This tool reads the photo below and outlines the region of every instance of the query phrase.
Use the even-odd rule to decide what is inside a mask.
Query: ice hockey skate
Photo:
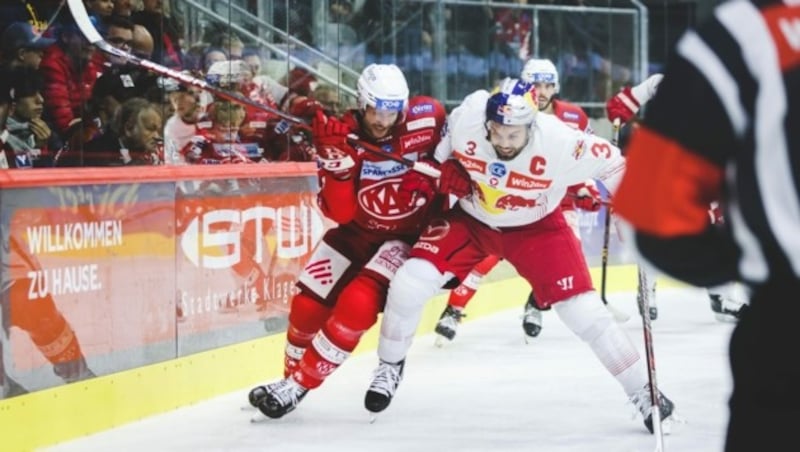
[[[747,304],[722,295],[709,292],[710,304],[716,320],[729,323],[737,322],[746,308]]]
[[[249,394],[249,401],[253,405],[262,413],[269,418],[277,419],[294,410],[299,402],[304,398],[308,391],[307,389],[299,385],[293,378],[289,377],[267,385],[254,388]]]
[[[650,385],[648,383],[641,389],[630,396],[630,401],[637,409],[642,416],[645,426],[651,434],[654,432],[653,426],[652,405],[650,394]],[[670,434],[672,425],[683,421],[675,412],[675,404],[658,390],[658,403],[661,420],[662,430],[664,434]]]
[[[526,336],[525,339],[527,344],[528,339],[537,337],[541,332],[543,320],[542,319],[542,312],[535,306],[535,302],[532,294],[530,295],[525,305],[522,321],[522,327]]]
[[[393,364],[381,360],[379,366],[374,372],[373,379],[367,392],[365,398],[365,408],[371,413],[376,414],[385,410],[389,405],[403,377],[403,373],[405,360]],[[372,417],[371,422],[376,418]]]
[[[460,310],[452,307],[449,304],[442,313],[439,320],[436,325],[434,330],[437,335],[435,343],[436,347],[441,347],[446,343],[453,340],[456,334],[458,326],[460,323],[462,318],[467,316]]]

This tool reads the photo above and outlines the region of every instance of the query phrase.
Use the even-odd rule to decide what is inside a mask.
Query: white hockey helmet
[[[534,122],[538,109],[536,90],[533,84],[518,79],[506,78],[492,94],[487,103],[485,112],[487,121],[491,120],[504,125],[528,125]]]
[[[559,75],[557,69],[551,60],[547,59],[531,59],[526,62],[520,75],[520,79],[529,83],[550,83],[554,84],[556,94],[560,92]]]
[[[252,80],[253,74],[251,66],[242,60],[227,60],[216,62],[212,64],[206,74],[206,81],[210,84],[221,87],[233,86],[245,82]]]
[[[369,105],[377,110],[405,112],[408,103],[409,91],[407,82],[401,70],[395,64],[369,64],[362,72],[357,81],[358,107],[363,110]]]

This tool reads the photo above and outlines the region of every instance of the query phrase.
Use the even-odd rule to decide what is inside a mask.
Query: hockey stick
[[[601,251],[601,299],[603,303],[611,313],[615,320],[620,323],[627,322],[631,316],[616,308],[608,302],[606,295],[609,250],[610,234],[611,212],[611,203],[607,201],[602,202],[606,208],[604,226],[603,244]],[[619,119],[615,119],[612,126],[612,137],[611,142],[617,147],[619,138],[619,132],[621,124]]]
[[[661,415],[658,401],[659,395],[657,384],[651,321],[649,314],[649,292],[645,289],[638,298],[639,308],[642,312],[643,332],[649,384],[649,389],[651,401],[651,411],[653,431],[656,438],[656,452],[662,452],[664,449],[663,431],[661,423]],[[647,284],[644,278],[645,272],[639,270],[639,288],[643,287]]]
[[[206,81],[142,58],[114,47],[103,39],[92,23],[86,10],[82,0],[66,0],[70,10],[78,27],[87,40],[97,48],[106,53],[119,58],[131,64],[141,67],[159,75],[165,76],[178,81],[186,85],[194,86],[226,100],[249,106],[280,117],[297,124],[306,130],[310,130],[310,126],[304,119],[254,101],[238,93],[228,91],[215,86]],[[390,153],[372,144],[361,141],[356,136],[348,137],[348,142],[367,151],[401,163],[423,174],[433,177],[438,178],[441,173],[435,168],[422,162],[415,161]]]

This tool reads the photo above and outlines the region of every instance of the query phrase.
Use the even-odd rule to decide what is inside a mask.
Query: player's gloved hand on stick
[[[317,110],[311,124],[313,137],[315,142],[322,139],[329,139],[328,143],[332,143],[334,138],[338,138],[340,142],[345,143],[347,135],[353,132],[349,125],[332,116],[326,116],[321,110]]]
[[[451,158],[442,163],[439,167],[441,174],[439,178],[438,191],[444,194],[453,195],[458,198],[462,198],[472,194],[472,181],[468,171],[464,167],[458,160]]]
[[[643,82],[633,87],[626,86],[621,89],[619,93],[607,101],[606,105],[607,115],[608,119],[612,122],[618,119],[624,124],[630,121],[638,112],[641,106],[650,100],[655,94],[658,86],[662,78],[662,74],[655,74]]]
[[[405,205],[423,206],[432,200],[436,192],[436,180],[430,177],[410,169],[402,177],[400,187],[397,194],[399,203]]]
[[[319,139],[315,138],[314,142],[319,169],[330,172],[335,178],[343,180],[350,178],[355,170],[357,159],[357,151],[344,139],[334,136]]]
[[[574,203],[575,207],[587,211],[598,211],[602,206],[602,198],[601,194],[593,182],[586,182],[588,183],[581,184],[575,187],[576,188],[574,192],[576,196]]]

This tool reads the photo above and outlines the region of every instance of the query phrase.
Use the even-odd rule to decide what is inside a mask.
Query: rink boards
[[[281,375],[283,362],[284,333],[278,333],[263,338],[138,368],[0,401],[0,436],[4,451],[28,450],[105,430],[194,403],[225,393],[241,390],[243,405],[247,388],[257,383],[277,378]],[[484,283],[467,309],[468,321],[505,309],[522,309],[530,287],[520,277]],[[622,265],[609,268],[608,292],[636,290],[636,266]],[[447,294],[441,294],[427,304],[418,334],[428,333],[432,330],[446,302]],[[375,326],[364,337],[355,353],[375,350],[379,331]],[[594,267],[592,274],[596,287],[600,286],[600,269]]]

